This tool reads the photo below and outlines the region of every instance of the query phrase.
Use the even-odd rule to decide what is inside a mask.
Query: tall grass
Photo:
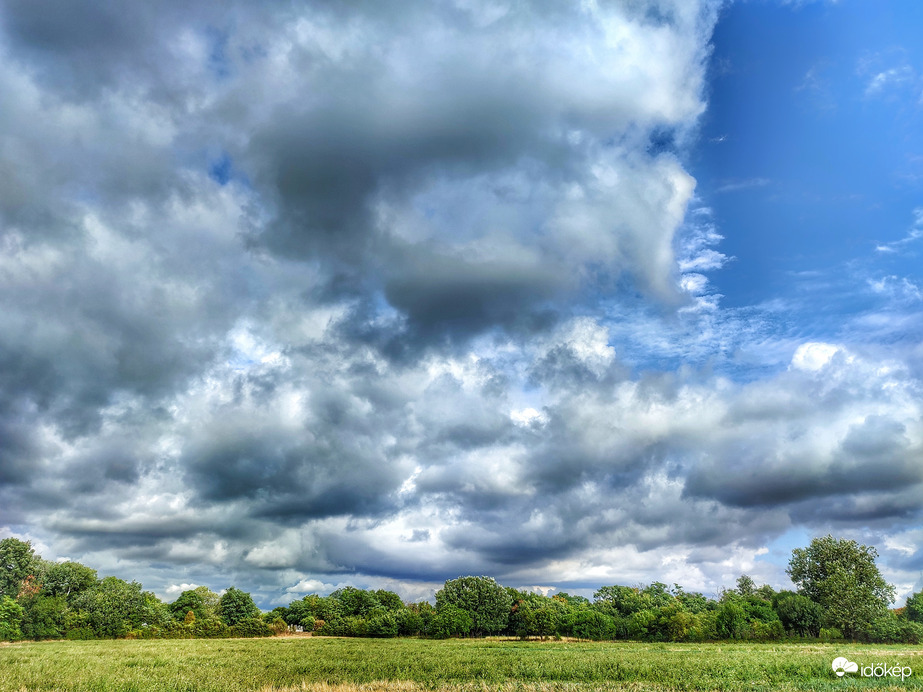
[[[624,642],[530,642],[483,640],[368,640],[324,638],[275,639],[263,640],[170,640],[146,641],[32,642],[0,647],[0,691],[47,690],[102,691],[195,690],[200,691],[258,690],[264,692],[416,692],[426,690],[453,692],[584,692],[591,690],[784,690],[923,689],[923,651],[919,647],[805,644],[651,644]],[[830,662],[841,654],[861,664],[883,663],[913,667],[918,674],[904,681],[834,677]]]

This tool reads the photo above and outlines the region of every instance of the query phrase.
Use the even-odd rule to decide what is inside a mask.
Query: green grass
[[[29,690],[120,691],[176,690],[203,691],[254,690],[367,691],[416,692],[420,690],[549,692],[693,690],[788,690],[923,689],[923,647],[835,644],[670,644],[469,640],[430,641],[317,638],[283,638],[263,640],[172,640],[21,643],[0,647],[0,692]],[[835,656],[845,656],[862,666],[880,663],[912,667],[918,673],[906,680],[860,678],[854,674],[836,679],[830,665]]]

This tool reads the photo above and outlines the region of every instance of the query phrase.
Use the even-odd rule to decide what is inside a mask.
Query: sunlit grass
[[[702,690],[785,690],[923,689],[917,675],[903,681],[835,677],[829,664],[839,654],[863,664],[883,663],[913,667],[923,679],[923,651],[920,647],[816,644],[654,644],[623,642],[531,642],[484,640],[385,640],[318,638],[281,638],[257,640],[171,640],[20,643],[0,648],[0,690],[18,692],[25,690],[138,690],[204,691],[255,690],[262,692],[416,692],[426,690],[461,692],[550,692]]]

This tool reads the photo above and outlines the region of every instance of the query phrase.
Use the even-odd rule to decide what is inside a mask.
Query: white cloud
[[[818,372],[824,368],[842,348],[833,344],[813,342],[803,344],[797,348],[792,357],[791,366],[797,369],[809,372]]]

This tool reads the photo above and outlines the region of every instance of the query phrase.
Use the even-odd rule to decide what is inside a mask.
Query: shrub
[[[221,638],[229,636],[229,629],[218,617],[206,617],[198,619],[193,623],[192,632],[195,637],[204,638]]]
[[[599,640],[607,640],[616,638],[616,622],[611,616],[594,609],[584,608],[569,613],[565,619],[564,631],[571,636],[582,639]]]
[[[263,637],[272,636],[273,632],[271,628],[259,617],[248,617],[240,620],[230,628],[229,636],[236,637]]]
[[[727,601],[721,605],[717,612],[716,619],[716,628],[718,637],[725,639],[739,639],[744,637],[748,628],[748,623],[744,609],[739,605],[732,601]]]
[[[369,619],[367,625],[367,632],[370,637],[396,637],[399,632],[399,624],[398,619],[393,612],[388,612],[383,614],[377,615]]]
[[[436,615],[432,620],[430,626],[431,635],[436,638],[444,638],[467,635],[471,631],[473,624],[472,618],[468,612],[451,604],[446,603],[438,610]]]
[[[844,638],[842,632],[837,628],[831,627],[829,628],[821,628],[819,634],[819,638],[823,641],[831,642],[836,641],[840,641]]]
[[[18,603],[8,596],[2,596],[0,599],[0,641],[9,641],[21,639],[22,635],[20,628],[23,617],[23,609]]]
[[[417,612],[405,608],[405,609],[397,612],[396,615],[398,623],[398,634],[401,636],[414,636],[420,634],[423,630],[424,624],[423,617]]]
[[[88,627],[78,627],[73,629],[68,630],[65,636],[66,640],[93,640],[97,638],[92,628]]]
[[[269,627],[273,634],[277,636],[283,634],[288,631],[288,625],[283,618],[277,616],[276,618],[271,621],[267,623]]]

